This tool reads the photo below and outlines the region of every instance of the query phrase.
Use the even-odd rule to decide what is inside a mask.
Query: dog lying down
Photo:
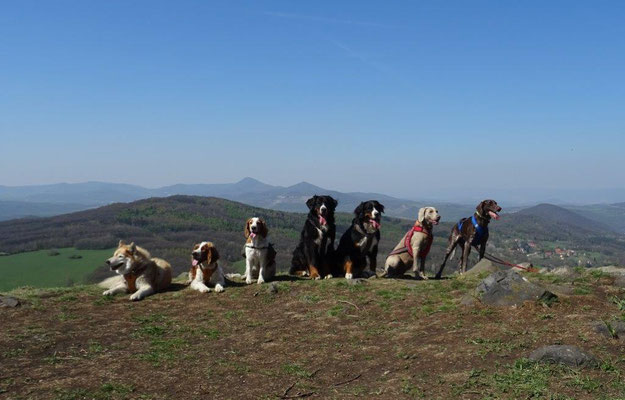
[[[202,293],[206,293],[211,291],[210,285],[214,287],[215,292],[219,293],[224,291],[225,281],[225,277],[222,269],[218,264],[219,254],[212,242],[205,241],[194,245],[191,255],[191,268],[189,272],[189,278],[187,282],[190,286],[190,288],[198,291]]]
[[[119,241],[118,247],[113,256],[105,262],[118,276],[107,279],[99,285],[108,288],[102,295],[109,296],[124,293],[131,293],[130,300],[135,301],[141,300],[157,292],[163,291],[170,286],[172,279],[172,268],[168,262],[159,258],[152,258],[148,251],[135,245],[134,242],[126,245],[123,241]]]

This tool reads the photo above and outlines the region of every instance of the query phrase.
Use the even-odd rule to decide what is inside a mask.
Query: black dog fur
[[[304,275],[308,274],[312,279],[318,279],[326,276],[330,271],[333,256],[336,231],[334,216],[335,210],[338,202],[330,196],[315,196],[307,200],[306,204],[310,210],[300,236],[300,242],[293,252],[291,267],[289,273],[293,275]]]
[[[344,276],[349,279],[362,276],[367,266],[367,258],[369,262],[369,267],[372,274],[376,274],[377,262],[378,245],[380,238],[380,233],[379,229],[380,225],[381,215],[384,211],[384,206],[375,200],[363,202],[354,210],[355,217],[352,221],[351,225],[341,237],[336,253],[336,259],[334,263],[333,276]],[[374,210],[378,213],[374,216]]]

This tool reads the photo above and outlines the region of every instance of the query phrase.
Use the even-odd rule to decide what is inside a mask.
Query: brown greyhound
[[[440,280],[443,270],[450,255],[457,245],[461,245],[463,250],[461,260],[461,273],[466,272],[466,267],[472,246],[479,246],[479,261],[484,257],[486,246],[489,237],[488,226],[491,218],[499,219],[499,213],[502,209],[495,200],[484,200],[476,207],[476,211],[472,217],[462,219],[453,228],[450,234],[444,260],[435,278]]]

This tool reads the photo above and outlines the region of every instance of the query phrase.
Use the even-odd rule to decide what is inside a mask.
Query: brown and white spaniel
[[[214,290],[218,293],[224,291],[225,281],[225,277],[222,269],[218,264],[219,254],[213,243],[206,241],[194,245],[191,255],[191,268],[189,272],[189,283],[191,288],[205,294],[211,290],[209,286],[214,286]]]
[[[246,239],[245,249],[246,267],[244,278],[247,284],[251,284],[255,278],[259,285],[273,278],[276,273],[276,266],[275,259],[276,253],[273,247],[267,240],[268,230],[266,223],[262,218],[254,217],[247,220],[244,231]]]

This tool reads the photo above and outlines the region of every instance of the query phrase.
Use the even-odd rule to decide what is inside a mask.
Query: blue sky
[[[469,187],[490,193],[521,188],[625,188],[622,151],[625,143],[625,3],[620,1],[581,2],[569,1],[407,1],[403,2],[323,1],[196,1],[4,1],[0,15],[0,184],[12,185],[99,180],[159,186],[164,184],[230,182],[249,175],[272,184],[288,185],[304,180],[332,189],[382,192],[395,195],[430,197]]]

